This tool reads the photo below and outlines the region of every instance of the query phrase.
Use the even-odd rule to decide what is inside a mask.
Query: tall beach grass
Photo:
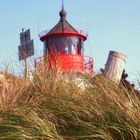
[[[39,68],[36,72],[32,72],[33,78],[31,79],[26,79],[11,75],[5,73],[4,78],[0,80],[0,139],[15,140],[24,140],[28,139],[39,140],[140,140],[140,102],[138,97],[134,91],[130,91],[122,85],[117,85],[105,79],[102,75],[98,75],[94,77],[90,77],[89,75],[79,74],[81,81],[76,82],[73,80],[66,80],[68,79],[67,75],[62,74],[57,70],[50,70],[47,65]],[[85,84],[85,88],[83,88],[83,83]]]

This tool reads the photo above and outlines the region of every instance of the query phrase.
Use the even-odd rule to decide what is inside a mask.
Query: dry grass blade
[[[58,70],[50,70],[48,66],[46,65],[40,67],[39,71],[32,72],[33,76],[33,80],[27,79],[23,79],[16,77],[7,77],[0,81],[1,85],[0,90],[0,104],[1,108],[0,119],[0,139],[16,139],[23,140],[27,139],[48,140],[116,140],[140,140],[140,101],[138,97],[133,91],[128,91],[125,87],[116,85],[107,80],[103,77],[99,75],[94,78],[80,74],[76,74],[81,78],[78,82],[73,80],[67,80],[71,74],[67,75],[63,74]]]

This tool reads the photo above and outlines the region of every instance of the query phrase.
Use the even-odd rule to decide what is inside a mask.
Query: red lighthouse
[[[89,73],[93,75],[93,59],[90,57],[84,56],[84,42],[87,38],[87,33],[82,30],[77,30],[68,23],[66,19],[67,14],[63,7],[59,14],[60,16],[60,21],[49,31],[45,31],[40,34],[40,39],[44,44],[44,57],[48,62],[54,64],[55,66],[55,62],[60,62],[60,70],[65,73],[66,72],[74,72]]]

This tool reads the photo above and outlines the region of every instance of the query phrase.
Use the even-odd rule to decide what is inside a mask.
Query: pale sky
[[[130,77],[131,81],[133,81],[140,70],[139,54],[140,52],[140,0],[65,0],[65,9],[67,12],[67,19],[70,24],[75,28],[80,29],[87,30],[89,34],[88,39],[85,44],[85,55],[92,56],[94,59],[95,71],[99,70],[102,66],[103,69],[107,59],[108,54],[110,50],[118,51],[127,55],[128,59],[127,63],[125,68],[128,73]],[[1,47],[0,56],[0,62],[3,63],[10,60],[15,64],[18,63],[18,46],[20,42],[19,38],[19,34],[22,28],[26,29],[30,28],[31,32],[31,36],[34,41],[36,53],[35,57],[40,54],[43,50],[43,43],[41,43],[38,37],[38,32],[48,29],[50,29],[58,22],[59,18],[59,12],[61,8],[61,0],[0,0],[0,39],[0,49]]]

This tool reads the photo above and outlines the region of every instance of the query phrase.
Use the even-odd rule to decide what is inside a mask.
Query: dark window
[[[44,54],[80,54],[82,53],[81,49],[83,48],[83,41],[81,39],[74,37],[64,36],[66,37],[56,37],[47,39],[44,43]]]

